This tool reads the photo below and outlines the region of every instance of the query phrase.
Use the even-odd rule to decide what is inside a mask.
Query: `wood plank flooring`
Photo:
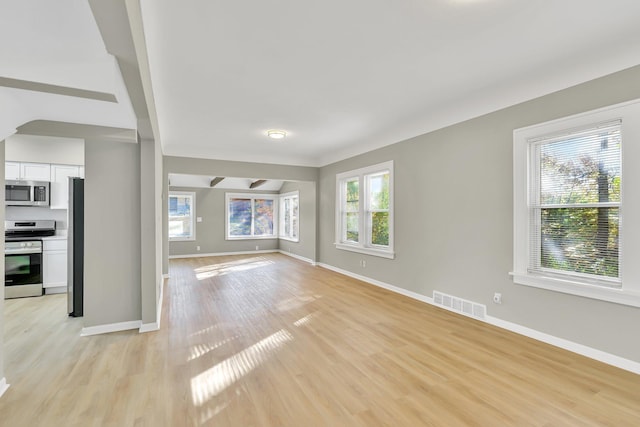
[[[0,400],[0,426],[460,426],[640,426],[640,376],[633,374],[392,293],[277,253],[251,256],[213,257],[170,261],[170,279],[166,282],[161,331],[143,334],[132,331],[80,338],[81,320],[67,318],[65,295],[5,301],[5,375],[12,386]]]

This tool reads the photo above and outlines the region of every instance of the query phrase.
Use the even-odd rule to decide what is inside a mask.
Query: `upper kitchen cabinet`
[[[17,180],[40,181],[49,181],[51,177],[51,169],[49,164],[39,163],[9,162],[5,162],[5,180]]]
[[[51,165],[50,205],[50,209],[68,209],[68,196],[69,192],[68,181],[68,177],[81,177],[84,173],[84,167],[69,165]]]
[[[6,162],[5,165],[5,180],[19,180],[20,178],[20,163],[16,162]]]

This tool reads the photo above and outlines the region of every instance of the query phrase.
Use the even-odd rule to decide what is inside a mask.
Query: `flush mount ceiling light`
[[[286,136],[286,132],[283,130],[279,130],[271,129],[273,130],[268,130],[267,133],[268,136],[273,139],[282,139]]]

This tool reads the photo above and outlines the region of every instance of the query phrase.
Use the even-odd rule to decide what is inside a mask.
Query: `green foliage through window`
[[[539,221],[539,267],[563,271],[616,278],[619,274],[619,219],[621,195],[621,143],[619,126],[575,134],[539,145],[537,153],[540,162],[539,177],[539,204],[536,210]]]

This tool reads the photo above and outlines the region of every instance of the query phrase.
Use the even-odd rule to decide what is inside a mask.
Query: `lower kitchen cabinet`
[[[62,287],[67,287],[67,241],[66,240],[43,240],[43,288]]]

